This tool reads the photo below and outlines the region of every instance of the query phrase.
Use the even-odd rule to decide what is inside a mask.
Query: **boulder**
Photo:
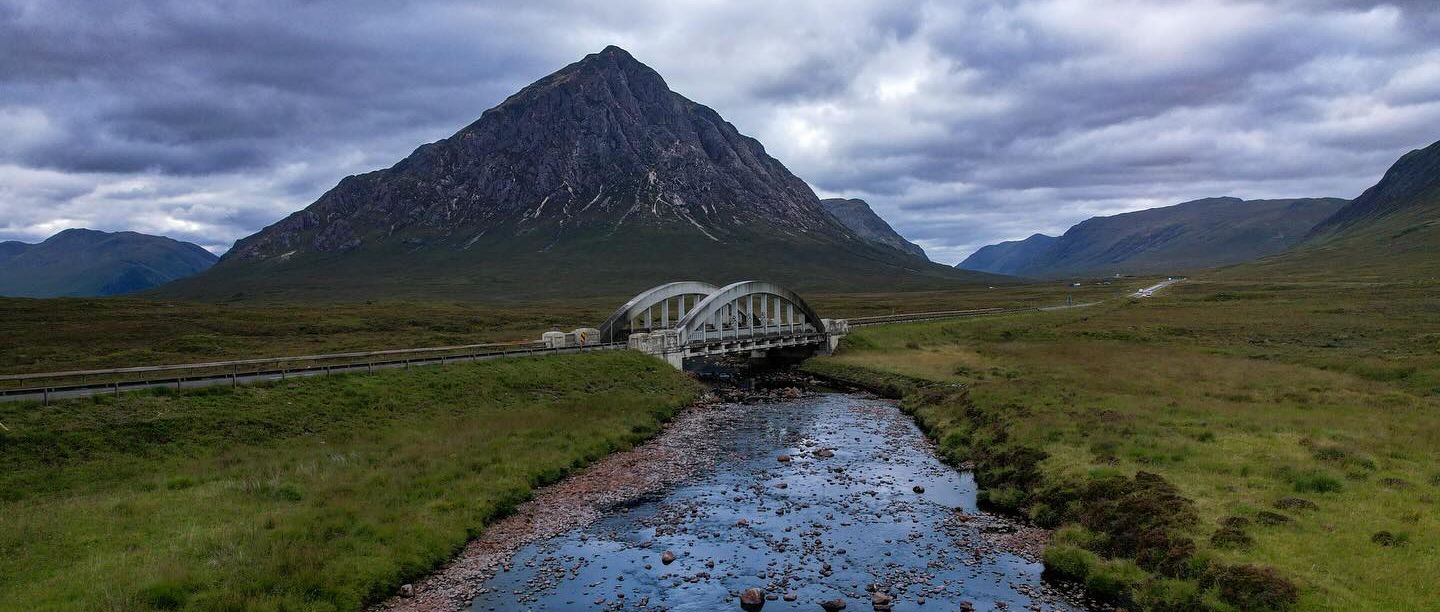
[[[894,598],[890,595],[882,592],[877,591],[872,594],[872,607],[878,612],[888,612],[892,610]]]
[[[751,587],[744,590],[740,596],[740,603],[742,608],[746,610],[758,610],[762,608],[766,600],[764,592],[758,588]]]

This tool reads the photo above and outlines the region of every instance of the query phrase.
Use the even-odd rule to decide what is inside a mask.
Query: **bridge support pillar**
[[[684,370],[684,358],[682,353],[676,352],[671,353],[664,353],[661,357],[670,365],[679,370]]]

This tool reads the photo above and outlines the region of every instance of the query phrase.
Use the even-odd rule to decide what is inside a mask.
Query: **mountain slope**
[[[1322,279],[1390,281],[1436,280],[1440,275],[1440,141],[1425,148],[1409,152],[1392,165],[1378,183],[1314,228],[1304,241],[1290,251],[1221,272],[1223,276],[1279,276]]]
[[[711,109],[671,92],[661,76],[617,47],[607,47],[522,89],[449,138],[422,146],[391,168],[346,178],[308,207],[239,242],[211,272],[164,289],[160,295],[203,299],[428,297],[503,298],[622,294],[670,280],[692,278],[722,282],[759,277],[806,288],[895,289],[987,281],[870,244],[825,214],[811,188]]]
[[[218,258],[199,246],[163,237],[130,232],[109,233],[85,229],[67,229],[37,244],[14,242],[0,243],[0,295],[19,297],[98,296],[133,293],[198,273],[212,266]]]
[[[1020,276],[1037,277],[1183,272],[1244,262],[1282,251],[1299,242],[1312,228],[1347,204],[1345,200],[1330,198],[1243,201],[1237,198],[1209,198],[1170,206],[1105,217],[1096,217],[1075,225],[1058,238],[1032,236],[1025,245],[1013,245],[998,252],[978,251],[958,267]]]
[[[1021,270],[1040,258],[1060,239],[1054,237],[1037,233],[1023,240],[1015,241],[1008,241],[982,247],[956,266],[962,269],[1007,274],[1006,270]]]
[[[907,240],[899,234],[882,218],[869,207],[868,203],[861,199],[830,198],[819,201],[827,214],[863,239],[899,250],[913,256],[928,260],[924,250],[919,246]]]

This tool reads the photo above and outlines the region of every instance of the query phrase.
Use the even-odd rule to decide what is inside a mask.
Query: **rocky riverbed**
[[[1049,534],[976,509],[974,479],[939,462],[924,435],[892,403],[854,394],[804,394],[791,388],[746,401],[705,403],[683,412],[661,435],[632,451],[616,454],[542,492],[514,515],[491,526],[447,567],[378,607],[385,610],[679,610],[758,609],[939,610],[1082,609],[1077,597],[1041,582],[1038,555]]]

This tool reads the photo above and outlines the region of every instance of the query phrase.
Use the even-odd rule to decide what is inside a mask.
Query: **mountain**
[[[392,167],[346,178],[306,208],[238,242],[210,272],[164,288],[159,295],[201,299],[355,299],[381,297],[437,297],[483,299],[620,295],[676,279],[722,282],[761,277],[805,289],[880,289],[931,288],[994,280],[925,262],[864,240],[826,214],[809,186],[711,109],[671,91],[660,74],[612,45],[525,87],[449,138],[422,146]]]
[[[1232,277],[1257,275],[1332,279],[1388,281],[1436,280],[1440,275],[1440,141],[1425,148],[1409,152],[1392,165],[1377,183],[1327,219],[1315,226],[1303,242],[1289,251],[1223,272]]]
[[[0,295],[18,297],[102,296],[131,293],[153,287],[206,270],[217,261],[217,257],[197,245],[168,238],[131,232],[110,233],[85,229],[66,229],[36,245],[12,241],[0,243]]]
[[[1023,240],[1002,242],[980,248],[959,264],[958,268],[982,271],[1019,270],[1024,269],[1030,262],[1039,260],[1059,239],[1055,237],[1037,233]]]
[[[869,207],[868,203],[861,199],[830,198],[820,200],[821,205],[830,216],[861,238],[875,243],[893,248],[916,257],[928,260],[924,250],[919,246],[907,240],[896,232],[889,224]]]
[[[1070,228],[1059,238],[1037,235],[1020,242],[984,247],[959,264],[959,268],[1028,277],[1050,278],[1071,276],[1184,272],[1245,262],[1282,251],[1301,241],[1316,226],[1346,205],[1346,200],[1331,198],[1267,200],[1244,200],[1228,197],[1203,199],[1170,206],[1086,220]]]

